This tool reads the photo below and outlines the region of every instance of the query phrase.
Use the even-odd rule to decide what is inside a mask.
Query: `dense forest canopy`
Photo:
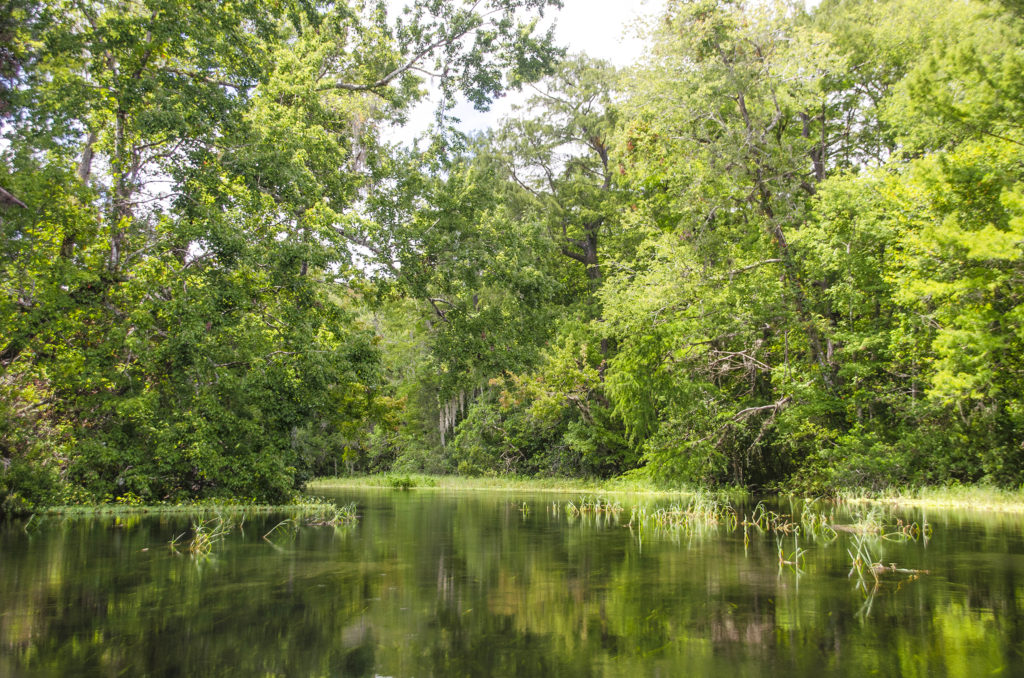
[[[658,482],[793,488],[809,491],[957,481],[1024,482],[1024,9],[1012,0],[825,0],[811,9],[783,0],[672,0],[646,30],[647,55],[625,70],[560,48],[538,20],[557,12],[558,0],[425,0],[395,13],[383,2],[114,0],[7,0],[0,18],[0,496],[5,512],[73,501],[147,502],[226,497],[268,502],[285,500],[312,475],[394,470],[469,474],[644,475]],[[504,91],[529,86],[530,101],[496,129],[472,138],[458,132],[450,111],[461,97],[483,110]],[[413,145],[383,141],[425,95],[428,81],[441,93],[433,127]]]

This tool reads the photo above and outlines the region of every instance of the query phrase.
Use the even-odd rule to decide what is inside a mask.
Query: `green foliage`
[[[0,498],[6,510],[25,510],[56,501],[171,501],[214,496],[282,502],[312,476],[371,472],[614,476],[633,472],[666,483],[799,487],[813,491],[983,479],[1008,486],[1024,481],[1020,442],[1024,424],[1024,160],[1021,16],[1013,3],[826,0],[809,11],[789,2],[671,1],[649,31],[650,56],[625,71],[580,55],[564,59],[531,19],[555,1],[416,3],[395,19],[376,5],[152,2],[129,5],[54,2],[15,2],[0,27],[0,114],[4,122],[0,218]],[[482,107],[502,91],[538,79],[535,97],[498,129],[469,140],[445,127],[457,94]],[[379,128],[402,121],[422,93],[420,72],[440,72],[439,124],[430,137],[405,148],[380,143]]]
[[[0,382],[4,391],[3,497],[5,506],[24,508],[66,497],[106,502],[126,495],[148,502],[210,497],[241,497],[267,502],[285,501],[313,473],[366,452],[374,423],[386,427],[398,400],[379,391],[385,379],[376,335],[359,317],[362,275],[352,253],[365,242],[357,214],[368,213],[365,195],[404,180],[405,167],[376,141],[380,125],[399,119],[420,94],[418,71],[425,65],[444,71],[442,115],[458,92],[483,107],[507,85],[540,75],[557,52],[526,16],[549,3],[496,0],[485,7],[459,3],[417,5],[397,20],[371,5],[151,2],[140,4],[55,2],[16,3],[23,25],[0,25],[13,42],[3,53],[2,115],[19,123],[5,126],[0,183],[20,200],[0,207]]]
[[[395,475],[388,475],[384,478],[386,485],[393,489],[404,490],[409,490],[415,488],[415,481],[408,475],[401,476]]]

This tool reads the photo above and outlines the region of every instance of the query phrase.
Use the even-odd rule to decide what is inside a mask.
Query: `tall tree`
[[[223,494],[279,501],[304,479],[303,433],[355,426],[375,408],[378,358],[369,329],[356,324],[340,293],[361,274],[352,264],[355,215],[370,188],[388,180],[387,152],[374,141],[378,124],[401,120],[406,107],[420,96],[421,71],[437,68],[449,98],[459,91],[482,107],[507,84],[533,76],[553,52],[526,17],[549,4],[531,0],[417,5],[395,20],[374,4],[150,2],[40,2],[45,49],[24,75],[24,97],[17,97],[19,125],[9,130],[4,172],[29,209],[5,222],[2,364],[6,383],[28,402],[5,422],[22,429],[22,413],[46,408],[65,445],[54,448],[47,467],[91,497],[137,496],[147,500]],[[28,458],[22,445],[4,451],[5,467]]]

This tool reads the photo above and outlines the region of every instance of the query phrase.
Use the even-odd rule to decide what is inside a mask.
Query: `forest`
[[[979,482],[1014,488],[1024,482],[1024,5],[1020,0],[824,0],[810,7],[788,0],[672,0],[643,28],[646,54],[626,69],[564,50],[548,27],[559,0],[417,0],[404,10],[373,0],[1,0],[0,21],[0,514],[68,503],[151,503],[215,499],[285,502],[316,476],[392,472],[648,479],[650,483],[807,492]],[[510,90],[529,93],[529,102],[485,134],[460,133],[453,109],[459,100],[483,109]],[[419,137],[393,141],[429,90],[437,100],[433,125]]]

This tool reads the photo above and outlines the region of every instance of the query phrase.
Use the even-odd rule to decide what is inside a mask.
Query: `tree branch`
[[[792,399],[789,395],[780,400],[768,405],[747,408],[736,413],[732,417],[735,422],[744,419],[758,412],[769,410],[777,411],[792,401]]]

